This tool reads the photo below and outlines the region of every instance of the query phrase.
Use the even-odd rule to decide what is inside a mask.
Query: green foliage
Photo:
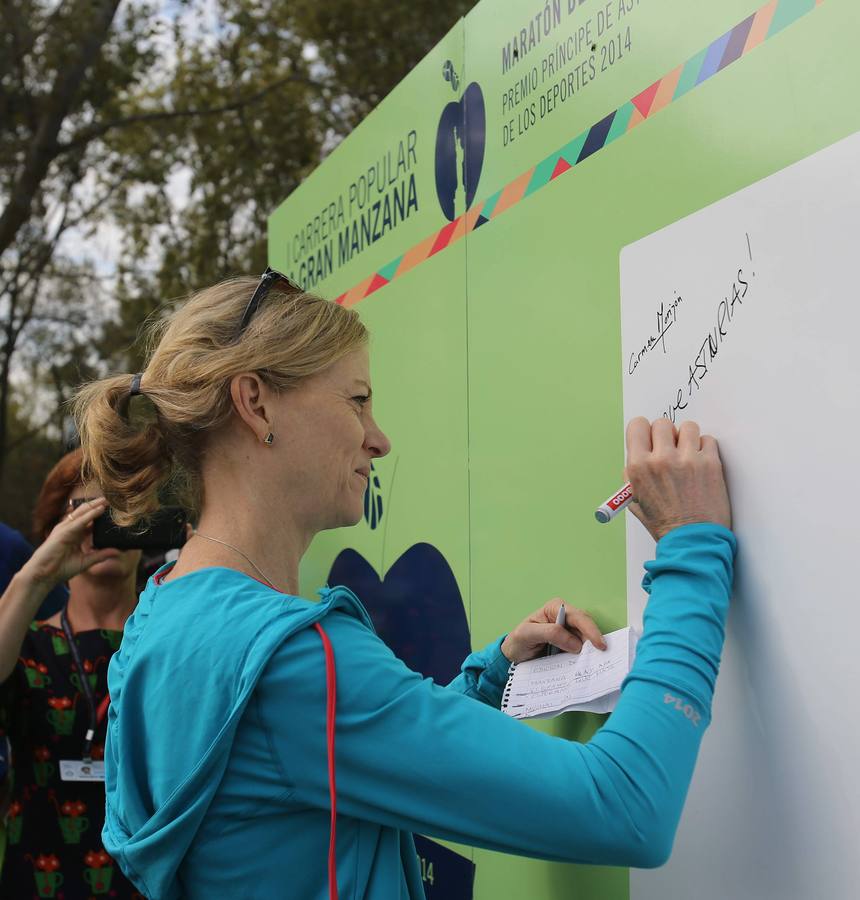
[[[202,45],[179,33],[176,44],[177,64],[169,92],[177,108],[200,109],[233,106],[215,115],[196,115],[170,134],[161,132],[161,151],[172,153],[172,172],[183,174],[189,199],[179,207],[166,184],[153,184],[144,199],[115,214],[122,219],[128,244],[122,262],[119,294],[123,308],[120,324],[108,334],[106,352],[119,347],[138,367],[142,362],[135,334],[142,317],[195,289],[239,272],[261,272],[266,265],[266,217],[411,69],[473,4],[462,0],[378,2],[343,1],[336,4],[289,0],[220,0],[218,19],[224,24],[215,43]],[[154,242],[157,246],[158,268],[148,265]],[[239,103],[242,97],[255,97],[252,103]]]
[[[0,520],[19,531],[31,540],[31,520],[34,504],[46,475],[63,453],[62,440],[54,422],[48,422],[46,427],[34,430],[29,423],[29,419],[17,405],[13,403],[9,418],[10,423],[6,466],[0,478],[0,495],[2,502],[0,509]]]
[[[142,366],[139,330],[145,319],[193,290],[239,272],[260,272],[266,265],[266,217],[411,69],[473,4],[464,0],[343,0],[332,5],[310,0],[18,0],[0,6],[0,473],[4,487],[26,483],[19,473],[41,470],[22,448],[59,446],[41,427],[47,421],[62,429],[62,406],[80,380],[108,371],[136,371]],[[33,401],[13,411],[13,399]]]

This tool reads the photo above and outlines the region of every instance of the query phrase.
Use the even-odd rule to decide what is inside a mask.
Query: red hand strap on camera
[[[330,838],[328,863],[329,873],[329,900],[338,900],[336,852],[336,791],[335,768],[335,714],[336,692],[336,674],[333,650],[327,635],[318,622],[314,626],[322,639],[326,660],[327,704],[326,719],[329,785],[331,808]]]

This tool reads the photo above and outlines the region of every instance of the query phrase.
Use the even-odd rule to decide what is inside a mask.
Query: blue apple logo
[[[329,574],[328,585],[345,585],[356,594],[368,610],[379,636],[405,664],[415,671],[444,685],[458,674],[462,662],[471,651],[469,632],[461,595],[454,574],[441,552],[427,542],[410,546],[381,580],[371,565],[356,550],[344,549],[335,560]],[[427,900],[472,900],[476,867],[472,861],[426,837],[414,835],[418,861]]]
[[[485,145],[486,125],[485,105],[481,88],[476,82],[472,82],[466,88],[459,100],[449,102],[443,109],[437,129],[435,159],[436,188],[440,206],[448,220],[452,221],[470,207],[475,197],[483,163]],[[443,67],[443,77],[457,93],[460,81],[451,61],[447,60]]]
[[[461,663],[471,651],[468,625],[461,595],[453,572],[442,554],[430,544],[420,543],[412,546],[402,555],[381,579],[371,565],[355,550],[345,549],[336,558],[329,573],[328,585],[345,585],[360,599],[368,611],[379,636],[408,667],[441,684],[449,683],[459,672]]]
[[[381,521],[383,513],[383,503],[379,478],[372,463],[371,464],[371,476],[368,482],[364,499],[364,517],[372,530],[375,530]]]

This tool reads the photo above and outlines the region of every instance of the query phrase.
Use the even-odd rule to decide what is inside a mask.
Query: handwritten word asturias
[[[631,353],[628,366],[628,374],[632,376],[640,364],[650,351],[660,345],[665,355],[666,351],[666,334],[677,320],[677,309],[684,299],[679,295],[667,306],[662,302],[656,313],[657,326],[656,335],[650,335],[639,350]]]
[[[688,369],[686,385],[679,387],[671,402],[661,412],[661,416],[675,422],[679,412],[686,409],[694,393],[701,389],[702,382],[709,372],[729,331],[730,325],[748,293],[750,285],[744,274],[744,270],[739,268],[730,293],[720,301],[716,309],[714,326],[708,331]]]

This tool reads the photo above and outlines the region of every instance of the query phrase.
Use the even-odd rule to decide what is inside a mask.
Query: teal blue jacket
[[[497,642],[465,659],[461,675],[445,688],[407,669],[378,638],[360,601],[345,588],[324,589],[320,603],[281,594],[234,570],[211,567],[160,585],[151,580],[125,630],[123,645],[111,662],[104,845],[131,879],[150,900],[277,897],[311,900],[326,899],[329,804],[325,727],[326,695],[325,664],[321,638],[311,624],[321,622],[333,645],[337,669],[336,757],[338,801],[337,859],[340,899],[424,898],[411,832],[549,860],[644,867],[658,866],[667,860],[710,709],[731,589],[735,538],[719,525],[694,525],[676,529],[660,541],[644,581],[650,595],[635,663],[615,711],[589,743],[579,744],[544,734],[498,711],[508,666]]]

